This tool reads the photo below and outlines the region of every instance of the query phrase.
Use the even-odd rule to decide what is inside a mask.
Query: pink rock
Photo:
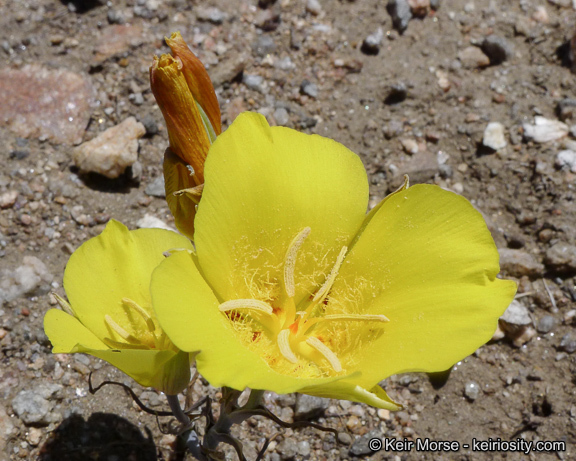
[[[7,126],[19,136],[45,138],[57,143],[77,144],[81,142],[83,134],[90,117],[90,106],[93,95],[92,87],[89,81],[79,74],[64,70],[52,70],[36,65],[28,65],[20,69],[11,69],[7,68],[0,70],[0,124]]]
[[[132,25],[111,25],[101,30],[101,35],[95,47],[95,62],[100,63],[113,56],[126,52],[132,47],[140,46],[143,42],[143,31],[142,26]]]

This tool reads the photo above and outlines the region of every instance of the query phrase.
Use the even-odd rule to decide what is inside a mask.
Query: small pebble
[[[411,155],[418,153],[419,149],[418,142],[413,139],[402,139],[401,142],[403,148],[405,152]]]
[[[316,84],[312,83],[307,80],[304,80],[301,85],[301,92],[304,94],[309,96],[313,98],[317,98],[318,96],[318,88]]]
[[[490,35],[485,38],[482,44],[482,51],[488,56],[491,65],[497,65],[503,63],[503,62],[512,58],[514,50],[512,44],[503,37],[496,35]]]
[[[15,204],[18,197],[18,192],[14,190],[10,190],[0,195],[0,208],[3,209],[10,208]]]
[[[570,354],[576,352],[576,335],[575,337],[573,333],[568,333],[563,336],[559,346],[560,349]]]
[[[164,176],[160,175],[151,182],[145,189],[145,193],[150,196],[162,198],[165,198],[165,185]]]
[[[558,273],[576,273],[576,246],[567,244],[562,242],[558,242],[551,247],[546,253],[544,262],[549,269]]]
[[[344,432],[339,432],[338,434],[338,438],[339,442],[346,445],[350,445],[352,442],[352,438],[348,433]]]
[[[406,84],[402,82],[390,85],[390,90],[385,100],[385,103],[391,105],[397,104],[402,102],[408,97],[408,92]]]
[[[384,35],[383,29],[379,28],[376,32],[367,36],[364,40],[361,49],[362,52],[368,55],[376,55],[379,53],[382,42]]]
[[[528,140],[532,140],[537,143],[544,143],[563,138],[568,134],[569,130],[568,126],[560,121],[547,119],[541,116],[536,116],[534,119],[534,124],[525,123],[522,125],[524,130],[524,135]]]
[[[249,88],[256,91],[262,92],[263,90],[263,84],[264,80],[262,76],[258,75],[244,74],[243,77],[243,83]]]
[[[386,7],[388,12],[392,19],[393,27],[402,33],[407,29],[409,23],[412,18],[412,12],[409,3],[405,0],[389,0]]]
[[[223,23],[227,16],[224,12],[215,7],[197,7],[196,10],[196,16],[199,21],[203,21],[210,22],[217,25]]]
[[[482,68],[486,67],[490,65],[490,59],[484,54],[480,48],[473,46],[471,46],[466,48],[459,52],[458,58],[461,62],[463,67],[473,69],[478,68]]]
[[[507,146],[507,142],[505,136],[505,132],[504,127],[501,123],[497,122],[490,122],[487,126],[484,132],[483,139],[483,145],[495,151],[497,151]]]
[[[322,11],[322,7],[319,1],[320,0],[307,0],[306,6],[306,10],[314,15],[319,15]]]
[[[276,51],[276,44],[271,36],[266,34],[258,36],[255,42],[252,43],[252,49],[257,56],[264,57]]]
[[[562,150],[557,154],[555,163],[557,167],[561,168],[565,168],[569,170],[573,173],[576,173],[576,152],[571,150]]]
[[[390,411],[385,409],[379,409],[377,412],[378,417],[382,420],[389,420],[390,418]]]
[[[477,399],[479,395],[480,389],[479,385],[475,382],[472,381],[465,384],[464,394],[466,398],[472,401],[476,400]]]
[[[289,122],[289,115],[288,111],[284,108],[280,107],[281,108],[278,108],[274,111],[273,116],[279,126],[286,126]]]
[[[537,329],[538,332],[545,334],[550,332],[556,325],[556,319],[552,316],[548,315],[544,315],[538,322]]]

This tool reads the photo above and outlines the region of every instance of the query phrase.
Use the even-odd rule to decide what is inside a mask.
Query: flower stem
[[[184,412],[181,407],[177,395],[166,395],[167,400],[171,410],[175,418],[181,423],[187,427],[191,422],[188,416]]]
[[[184,439],[188,451],[199,461],[208,461],[208,459],[202,452],[201,441],[194,429],[189,429],[180,435],[183,441]],[[190,418],[185,414],[180,405],[177,395],[166,395],[167,400],[174,416],[179,422],[183,424],[185,428],[190,428],[191,424]]]

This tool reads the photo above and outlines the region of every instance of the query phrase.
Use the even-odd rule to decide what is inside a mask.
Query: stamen
[[[295,290],[294,273],[297,254],[301,246],[311,231],[310,227],[306,227],[296,235],[290,244],[285,257],[284,272],[284,282],[287,295],[291,298],[295,296]]]
[[[277,341],[279,349],[282,354],[286,359],[292,363],[297,363],[298,359],[292,350],[290,346],[289,338],[291,333],[289,329],[281,330],[277,337]]]
[[[310,319],[305,320],[304,324],[299,333],[300,337],[304,335],[308,332],[311,327],[318,323],[325,321],[354,321],[377,322],[388,322],[390,321],[386,316],[378,314],[373,315],[371,314],[330,314],[319,317],[315,317]]]
[[[345,245],[341,250],[333,267],[325,282],[313,298],[313,302],[316,303],[324,300],[331,288],[338,273],[347,251],[347,247]]]
[[[273,313],[273,308],[268,304],[262,301],[254,299],[239,299],[235,300],[231,300],[220,304],[219,309],[222,312],[227,312],[231,310],[248,309],[253,310],[270,315],[274,314]]]
[[[341,320],[364,321],[372,321],[387,322],[391,321],[385,316],[380,314],[370,315],[372,314],[328,314],[318,319],[321,320]]]
[[[74,312],[70,304],[57,294],[53,291],[52,294],[55,298],[61,309],[71,316],[76,317]]]
[[[139,340],[130,334],[123,328],[114,321],[110,316],[106,314],[104,318],[107,324],[120,336],[125,340],[130,343],[135,344],[142,344]]]
[[[128,298],[122,298],[122,302],[125,306],[133,309],[137,311],[143,318],[149,331],[154,333],[156,329],[156,326],[153,319],[145,309],[144,309],[134,301]]]
[[[335,372],[342,372],[342,366],[338,358],[332,350],[327,347],[324,343],[317,338],[312,336],[307,339],[306,342],[307,344],[315,349],[323,355],[330,364]]]
[[[145,350],[150,349],[148,346],[140,343],[134,344],[124,342],[120,341],[116,341],[109,338],[102,338],[102,341],[112,349],[124,349],[141,350]]]

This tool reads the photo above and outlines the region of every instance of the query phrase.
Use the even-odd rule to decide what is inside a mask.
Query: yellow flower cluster
[[[498,279],[498,252],[482,217],[465,198],[431,185],[403,186],[367,214],[368,179],[359,156],[333,140],[280,127],[270,127],[263,116],[245,112],[221,135],[218,102],[205,70],[176,33],[167,41],[174,55],[156,58],[151,69],[152,88],[168,125],[170,143],[164,166],[168,203],[183,236],[163,230],[130,231],[113,221],[101,235],[85,243],[71,258],[63,280],[70,304],[60,301],[67,312],[50,310],[44,324],[56,352],[85,352],[105,359],[141,383],[173,394],[181,391],[189,377],[189,354],[194,354],[198,371],[214,386],[270,390],[280,393],[297,392],[367,403],[380,408],[398,409],[378,383],[390,375],[410,371],[443,372],[490,339],[498,319],[515,294],[515,283]]]

